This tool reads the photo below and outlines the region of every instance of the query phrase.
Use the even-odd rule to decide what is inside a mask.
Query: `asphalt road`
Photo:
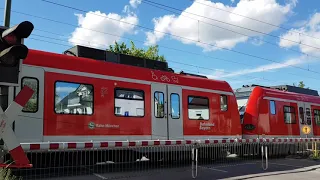
[[[208,180],[219,179],[234,178],[239,176],[250,175],[258,177],[263,176],[267,176],[263,174],[265,173],[276,172],[280,174],[284,171],[292,170],[296,170],[302,168],[309,167],[317,165],[320,167],[320,160],[317,161],[309,159],[302,159],[285,158],[281,159],[273,159],[268,161],[268,168],[265,170],[262,169],[262,164],[261,160],[256,160],[239,162],[223,164],[207,165],[198,165],[198,174],[196,179],[205,180],[210,179]],[[53,178],[46,178],[46,180],[92,180],[113,179],[126,180],[124,179],[137,180],[150,180],[148,179],[157,180],[172,180],[170,179],[177,180],[175,179],[184,180],[189,180],[193,179],[192,174],[191,165],[188,167],[174,168],[164,169],[148,170],[131,173],[127,172],[119,173],[92,173],[88,175]]]

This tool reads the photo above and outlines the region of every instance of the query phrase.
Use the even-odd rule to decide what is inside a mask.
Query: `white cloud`
[[[142,3],[140,2],[143,0],[130,0],[129,4],[130,2],[130,4],[133,8],[137,8],[138,5]]]
[[[198,15],[203,16],[224,22],[252,29],[266,33],[270,33],[278,28],[276,27],[254,21],[246,18],[210,7],[211,6],[221,9],[257,19],[277,25],[281,24],[285,21],[287,16],[291,13],[292,9],[296,4],[296,0],[290,0],[287,4],[283,5],[278,4],[275,0],[257,0],[253,1],[245,0],[240,0],[235,7],[222,4],[218,2],[212,2],[208,0],[198,0],[189,7],[184,10],[179,16],[173,15],[166,15],[158,18],[154,18],[153,20],[155,31],[151,32],[146,32],[147,37],[145,43],[147,45],[151,45],[156,43],[166,36],[158,31],[163,31],[167,33],[191,39],[192,41],[172,36],[171,37],[186,44],[195,44],[203,48],[207,51],[211,50],[215,50],[218,48],[196,42],[194,42],[199,40],[206,43],[214,44],[223,48],[233,48],[236,44],[248,41],[248,37],[206,24],[200,22],[206,22],[212,24],[238,32],[249,35],[249,37],[254,37],[261,36],[261,34],[215,21],[203,17],[195,16]],[[187,12],[191,13],[193,14],[188,14]]]
[[[121,37],[126,34],[131,34],[135,33],[135,26],[130,24],[138,24],[139,20],[136,14],[131,12],[126,8],[123,10],[128,12],[125,16],[118,15],[120,14],[112,13],[106,14],[99,11],[91,12],[91,11],[84,14],[76,14],[78,19],[78,23],[79,27],[76,28],[69,39],[69,43],[76,45],[82,45],[94,47],[99,48],[104,48],[112,44],[116,41],[119,41]],[[107,33],[116,35],[118,36],[109,35]]]
[[[281,36],[284,39],[281,39],[279,43],[280,46],[283,47],[288,48],[292,47],[297,46],[299,47],[301,52],[312,55],[316,55],[319,56],[320,54],[320,49],[319,51],[320,45],[320,39],[316,39],[320,38],[320,13],[316,13],[306,22],[305,26],[296,29],[292,29],[290,30],[286,33]],[[296,43],[291,41],[301,42],[301,44]],[[285,39],[288,39],[292,41],[284,40]],[[312,38],[314,37],[318,37],[317,38]],[[316,47],[318,48],[313,48]]]
[[[125,5],[123,11],[124,12],[130,14],[128,13],[133,13],[130,8],[131,5],[132,8],[135,9],[139,6],[137,5],[140,5],[142,1],[143,0],[130,0],[129,2],[130,6],[128,5]]]
[[[305,20],[300,20],[295,22],[291,25],[294,27],[301,27],[307,24],[309,22]]]
[[[305,56],[300,56],[302,57],[290,59],[280,63],[272,63],[264,65],[258,66],[254,68],[243,69],[232,72],[226,72],[223,70],[217,70],[211,74],[202,74],[204,75],[211,79],[219,79],[245,75],[255,73],[271,71],[273,70],[285,68],[292,66],[294,66],[308,62],[309,62],[309,59]]]

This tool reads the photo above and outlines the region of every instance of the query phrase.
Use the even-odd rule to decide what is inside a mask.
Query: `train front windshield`
[[[248,99],[246,98],[244,99],[237,99],[238,108],[240,116],[241,124],[243,123],[243,118],[246,107],[246,106]]]

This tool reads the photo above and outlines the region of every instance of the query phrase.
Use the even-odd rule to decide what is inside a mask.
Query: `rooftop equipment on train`
[[[170,72],[174,73],[173,69],[168,67],[168,63],[166,62],[159,61],[132,56],[124,54],[116,53],[109,51],[78,45],[75,46],[63,52],[63,54],[79,57],[88,58],[96,60],[110,62],[128,65],[141,67],[158,70]],[[184,75],[197,77],[206,78],[208,77],[200,75],[189,73],[187,73],[183,71],[182,71],[178,74]]]

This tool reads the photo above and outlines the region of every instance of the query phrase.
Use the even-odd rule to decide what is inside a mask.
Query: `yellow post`
[[[314,146],[315,144],[315,157],[318,157],[317,142],[315,142]]]

